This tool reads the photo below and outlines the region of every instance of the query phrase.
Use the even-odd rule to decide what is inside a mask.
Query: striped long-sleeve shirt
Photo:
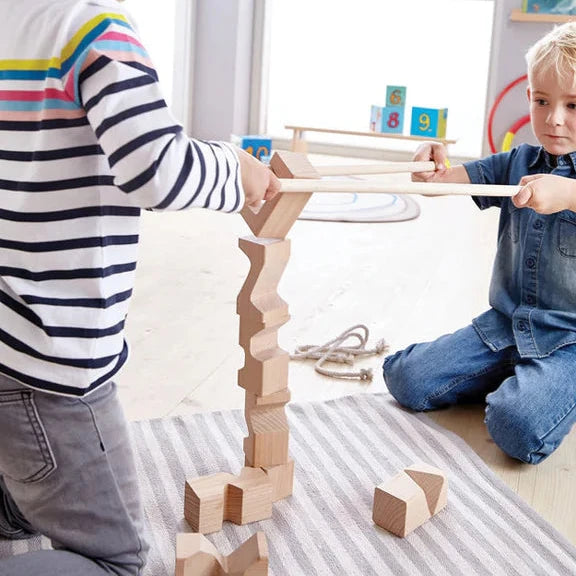
[[[197,207],[232,212],[240,209],[244,200],[235,148],[223,143],[210,143],[188,139],[165,105],[151,62],[122,6],[113,0],[0,0],[0,249],[0,372],[34,388],[69,395],[83,395],[112,378],[126,361],[128,351],[123,332],[135,275],[140,209],[176,210]]]

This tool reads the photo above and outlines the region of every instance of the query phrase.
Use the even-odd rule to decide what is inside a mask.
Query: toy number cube
[[[382,109],[382,117],[381,121],[380,132],[385,133],[396,133],[400,134],[403,132],[404,118],[404,107],[395,107],[387,106]]]
[[[373,105],[371,108],[371,113],[370,130],[381,133],[402,133],[404,122],[404,108],[398,107],[382,107]]]
[[[435,138],[446,138],[447,115],[448,109],[437,109],[413,107],[412,112],[410,134],[414,136],[430,137]]]
[[[404,86],[387,86],[386,99],[386,106],[389,107],[391,106],[396,107],[404,107],[406,103],[406,94],[407,88]]]
[[[262,161],[264,161],[271,156],[272,141],[271,138],[257,135],[237,136],[233,135],[231,139],[233,143],[240,147],[253,156]]]

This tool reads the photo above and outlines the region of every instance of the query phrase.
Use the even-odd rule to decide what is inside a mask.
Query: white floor
[[[289,305],[292,320],[279,331],[280,345],[291,353],[297,344],[322,344],[355,324],[365,324],[371,332],[370,345],[385,337],[392,352],[412,342],[430,339],[463,326],[487,307],[487,293],[494,249],[498,213],[494,210],[480,212],[468,197],[417,198],[422,214],[415,220],[396,223],[349,223],[297,221],[289,235],[293,253],[278,290]],[[145,213],[143,217],[141,251],[136,291],[127,323],[132,350],[130,362],[118,380],[125,409],[130,419],[145,419],[197,411],[243,408],[244,393],[236,384],[236,373],[243,363],[243,353],[238,344],[238,320],[235,300],[248,271],[248,260],[237,246],[239,237],[251,235],[240,215],[226,215],[197,210],[180,213]],[[503,456],[486,434],[481,409],[468,408],[440,412],[434,417],[443,425],[461,435],[511,487],[576,544],[576,436],[575,432],[552,457],[537,467],[519,464]],[[373,369],[374,380],[370,383],[343,381],[316,375],[311,363],[291,362],[290,372],[292,401],[326,399],[346,394],[385,391],[380,372],[382,357],[371,357],[356,366]]]

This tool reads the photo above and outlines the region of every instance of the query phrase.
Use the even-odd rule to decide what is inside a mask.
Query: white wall
[[[194,77],[193,84],[191,133],[195,138],[206,139],[229,140],[232,134],[244,134],[248,133],[252,39],[252,21],[254,4],[253,0],[196,0],[197,9],[196,13]]]
[[[526,66],[524,56],[531,45],[547,32],[553,28],[556,24],[544,23],[518,22],[510,20],[510,15],[513,9],[520,9],[520,2],[516,0],[497,0],[495,9],[487,104],[488,108],[486,115],[487,122],[489,110],[501,91],[511,82],[526,73]],[[495,146],[500,150],[503,138],[510,127],[514,122],[529,113],[529,108],[526,93],[526,84],[522,83],[511,90],[504,98],[495,113],[493,133]],[[513,143],[523,142],[536,143],[529,124],[525,125],[517,135]],[[487,136],[485,133],[483,149],[483,154],[490,153]]]

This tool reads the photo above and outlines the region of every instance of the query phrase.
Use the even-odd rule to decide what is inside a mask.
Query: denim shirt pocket
[[[0,474],[19,482],[28,483],[36,482],[45,478],[56,469],[56,462],[35,404],[32,391],[9,390],[0,393],[0,437],[4,445],[0,453]]]
[[[561,255],[565,257],[572,258],[576,257],[576,213],[569,211],[564,211],[558,214],[558,249]]]

